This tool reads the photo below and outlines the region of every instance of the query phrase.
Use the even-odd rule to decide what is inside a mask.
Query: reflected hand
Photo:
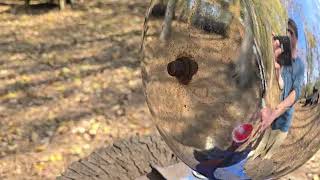
[[[282,52],[281,46],[280,45],[280,41],[278,40],[274,40],[275,35],[273,32],[272,34],[273,49],[274,53],[274,65],[276,69],[280,69],[281,67],[281,65],[279,63],[279,57]]]
[[[272,109],[267,107],[265,109],[264,107],[261,111],[261,123],[260,132],[264,131],[264,130],[270,126],[275,119],[273,114],[274,114]]]

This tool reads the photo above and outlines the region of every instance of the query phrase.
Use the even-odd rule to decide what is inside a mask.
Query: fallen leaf
[[[64,125],[60,126],[57,130],[57,133],[60,134],[61,134],[67,131],[69,129]]]
[[[101,84],[97,83],[93,83],[92,86],[93,89],[96,90],[101,88]]]
[[[83,136],[83,138],[87,141],[91,141],[91,136],[89,134],[85,133]]]
[[[111,128],[108,126],[107,126],[103,128],[103,133],[106,134],[110,133],[111,132]]]
[[[76,78],[75,77],[74,82],[76,86],[80,86],[82,84],[82,80],[80,78]]]
[[[72,134],[78,133],[82,134],[86,132],[86,129],[83,127],[77,127],[73,128],[71,132],[74,133]]]
[[[63,159],[63,158],[61,154],[62,153],[56,153],[51,155],[50,154],[49,161],[53,162],[60,161]]]
[[[35,167],[36,171],[40,172],[44,169],[45,163],[43,162],[39,162],[34,164],[34,169]]]
[[[69,74],[71,71],[69,68],[65,67],[62,69],[63,74]]]
[[[65,85],[61,84],[62,85],[58,85],[54,88],[58,91],[65,91],[66,89]]]
[[[84,147],[82,148],[86,149],[90,149],[90,145],[88,144],[86,144],[82,146]]]
[[[17,98],[18,97],[18,93],[16,92],[10,92],[8,93],[1,98],[8,99]]]
[[[89,130],[89,134],[92,135],[96,135],[98,130],[100,126],[100,123],[93,123],[90,128]]]
[[[22,77],[21,75],[21,80],[23,83],[27,83],[31,81],[32,80],[29,76],[23,75]]]
[[[44,151],[47,147],[47,145],[40,145],[36,147],[35,150],[36,152],[40,152]]]
[[[73,146],[71,149],[71,154],[76,155],[82,155],[83,153],[83,151],[81,147],[79,146]]]

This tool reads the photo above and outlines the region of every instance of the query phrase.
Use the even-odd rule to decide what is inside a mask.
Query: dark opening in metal
[[[198,70],[198,66],[197,62],[192,59],[193,58],[183,56],[185,57],[180,57],[178,58],[174,61],[170,62],[167,66],[167,70],[169,75],[175,77],[179,80],[179,82],[185,85],[187,85],[192,79],[193,75],[195,75],[196,74]]]

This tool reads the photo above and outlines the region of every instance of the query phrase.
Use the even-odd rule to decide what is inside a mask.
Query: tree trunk
[[[25,7],[28,7],[30,3],[30,0],[25,0]]]
[[[197,19],[199,16],[200,12],[201,8],[200,10],[201,4],[201,0],[196,0],[195,4],[196,3],[194,7],[191,11],[191,15],[189,17],[189,24],[193,24],[193,21]]]
[[[160,36],[160,40],[163,41],[167,41],[171,33],[172,29],[172,22],[174,15],[175,8],[176,6],[177,0],[169,0],[168,4],[167,5],[166,13],[164,22],[162,27],[162,31]]]
[[[236,62],[236,74],[238,78],[238,84],[240,88],[251,88],[253,84],[253,79],[255,71],[255,67],[253,66],[255,58],[253,52],[253,46],[254,42],[253,35],[251,28],[253,24],[252,23],[251,21],[248,13],[246,13],[244,22],[245,24],[245,33],[241,47],[241,49],[240,54],[238,59]]]
[[[65,0],[59,0],[59,4],[60,10],[64,10],[65,8]]]

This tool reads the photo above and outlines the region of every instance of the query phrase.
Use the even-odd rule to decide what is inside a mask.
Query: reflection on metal
[[[144,90],[148,106],[160,133],[171,148],[185,163],[196,171],[211,179],[220,178],[238,178],[263,179],[282,176],[292,171],[308,160],[319,148],[320,141],[319,132],[320,117],[319,92],[320,84],[319,35],[320,27],[311,19],[305,18],[316,16],[320,17],[319,4],[312,6],[313,1],[309,0],[302,2],[295,0],[286,1],[274,0],[267,1],[253,0],[248,1],[240,0],[225,1],[205,0],[198,0],[176,1],[174,9],[166,6],[169,1],[159,1],[152,2],[145,18],[142,42],[143,57],[141,64]],[[297,49],[291,42],[292,64],[275,63],[272,33],[279,36],[294,38],[288,34],[287,29],[293,31],[292,27],[287,24],[289,17],[295,21],[299,33]],[[276,107],[284,109],[266,130],[262,129],[268,116],[261,116],[261,111],[265,113],[275,112]],[[281,104],[284,99],[294,97],[295,104],[288,107]],[[170,28],[169,35],[164,39],[160,37],[166,27]],[[171,13],[163,13],[164,9],[171,9]],[[293,92],[300,97],[289,96]],[[304,7],[298,11],[295,7]],[[287,126],[282,128],[281,122]],[[284,87],[280,89],[281,81]]]
[[[215,3],[211,3],[204,1],[189,0],[188,2],[187,0],[187,5],[188,11],[193,11],[191,16],[190,17],[192,25],[198,28],[210,33],[213,32],[219,34],[225,35],[227,31],[229,25],[232,19],[232,14],[224,8],[223,8],[221,4]],[[230,3],[225,3],[228,4]]]

